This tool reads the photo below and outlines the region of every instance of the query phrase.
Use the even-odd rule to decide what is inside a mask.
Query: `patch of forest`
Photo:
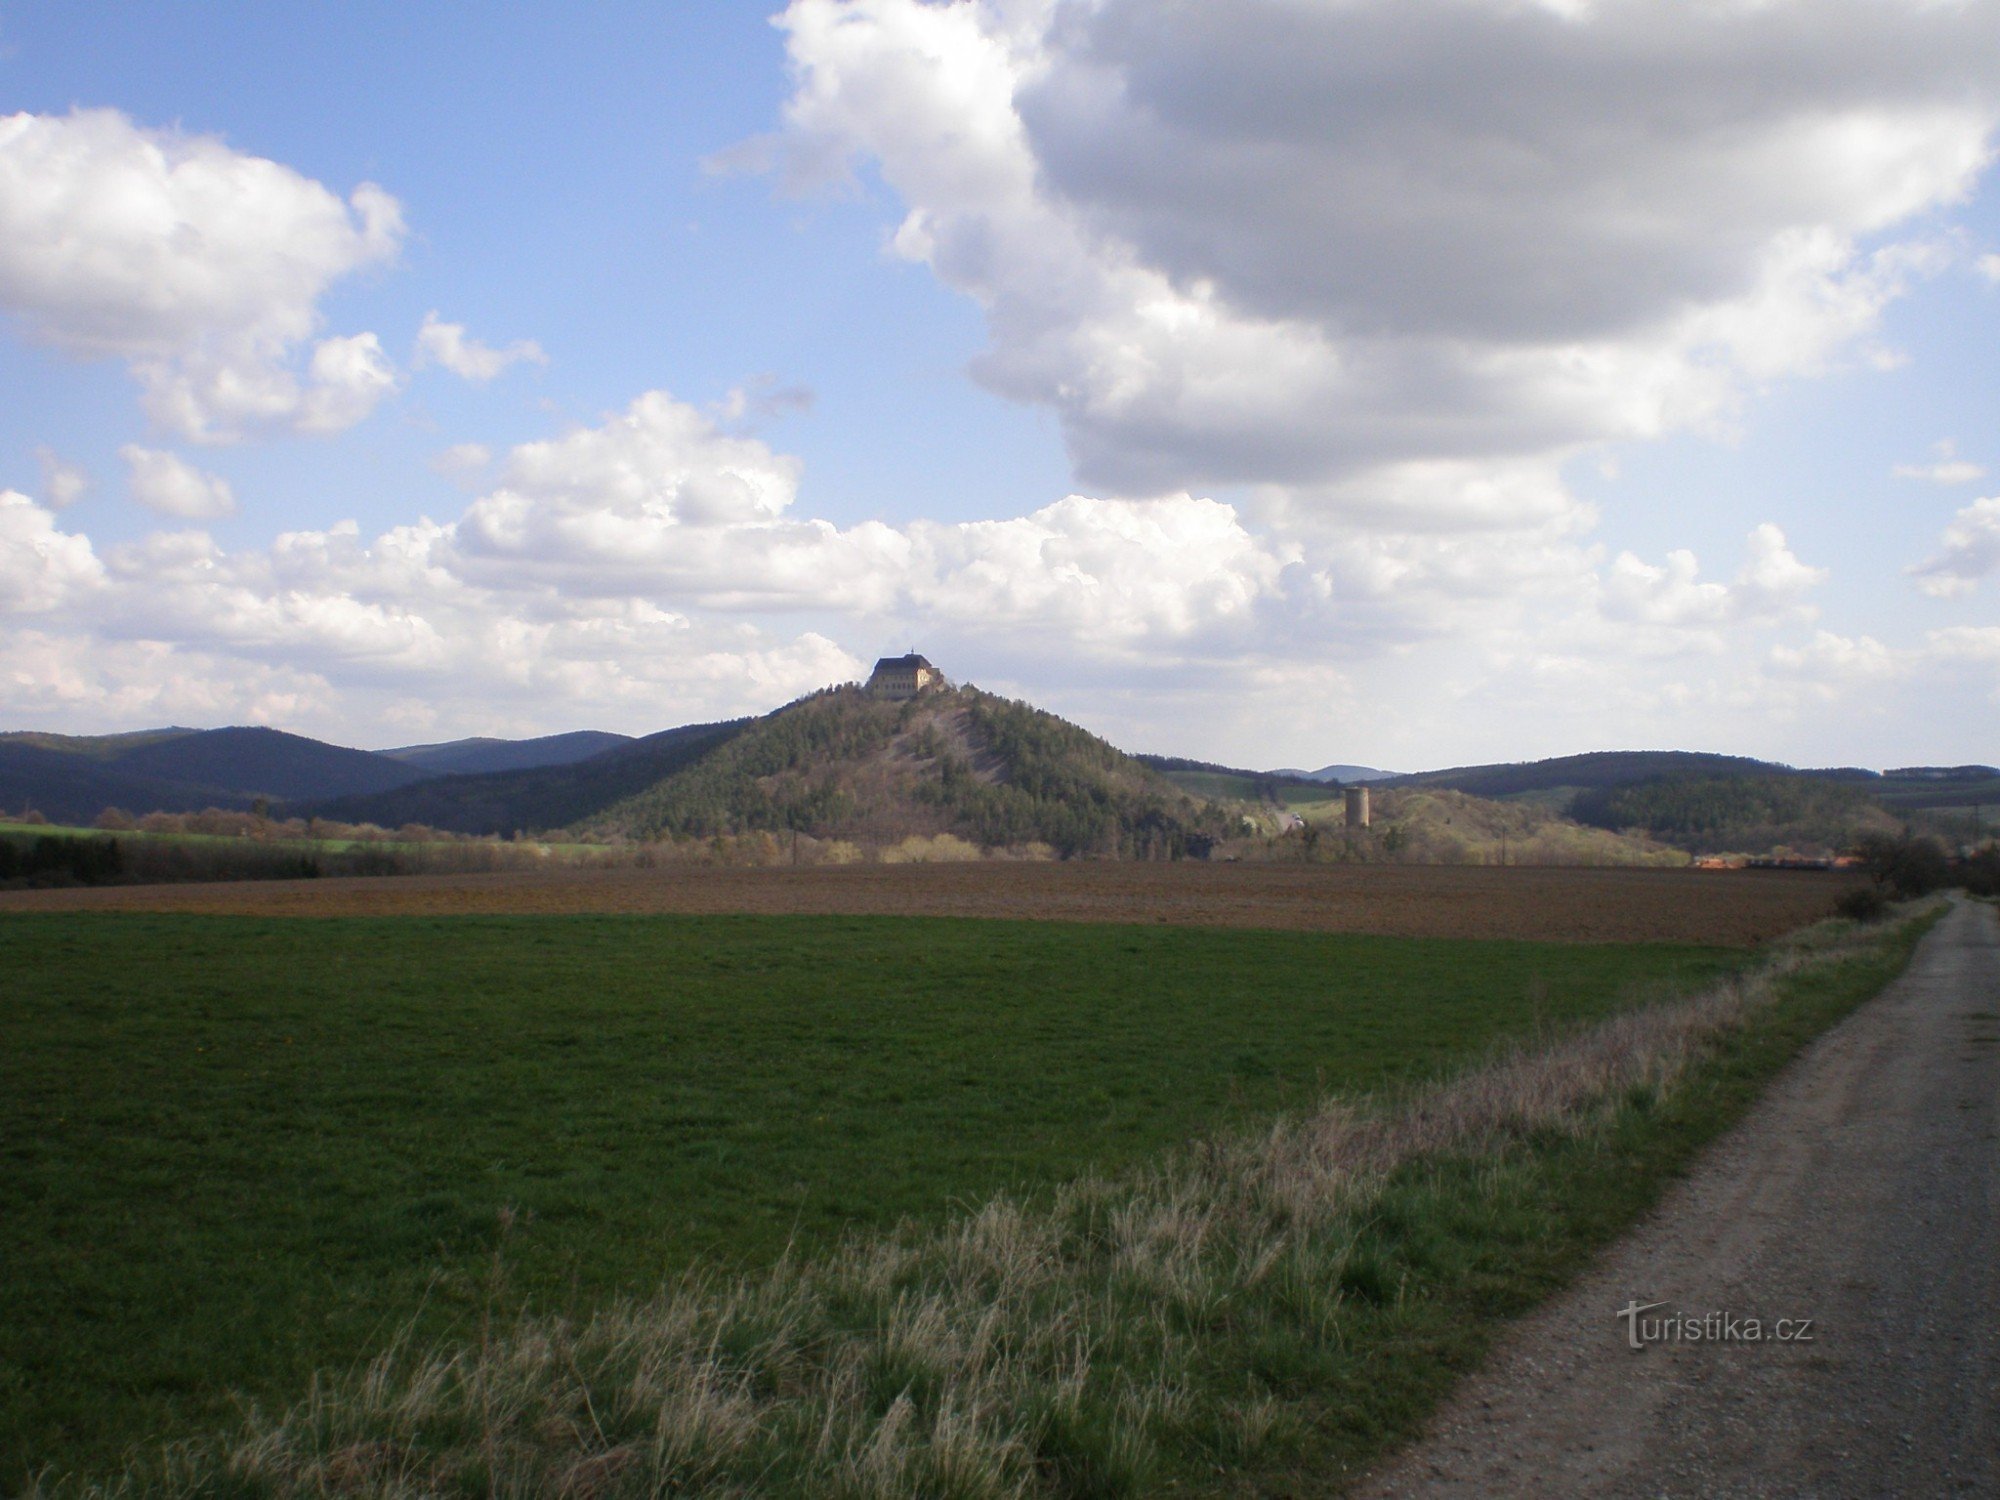
[[[1894,830],[1895,820],[1876,803],[1865,784],[1799,775],[1666,777],[1627,785],[1586,790],[1572,803],[1571,814],[1577,821],[1613,830],[1638,830],[1696,853],[1788,848],[1833,851],[1847,849],[1868,833]]]

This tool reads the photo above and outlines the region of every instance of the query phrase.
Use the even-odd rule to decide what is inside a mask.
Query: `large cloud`
[[[29,335],[78,356],[122,358],[140,381],[148,413],[158,425],[193,441],[229,441],[266,426],[335,431],[362,419],[395,382],[374,334],[320,339],[319,299],[336,281],[394,257],[404,232],[400,207],[382,188],[364,182],[344,201],[324,186],[278,163],[234,150],[214,137],[143,128],[116,110],[94,109],[57,117],[21,113],[0,119],[0,304]]]
[[[11,654],[18,713],[55,712],[93,680],[104,704],[149,711],[208,693],[246,717],[296,705],[300,724],[338,734],[341,715],[418,732],[555,730],[589,722],[633,730],[758,709],[863,671],[868,650],[917,641],[956,671],[1051,702],[1134,743],[1269,759],[1268,724],[1306,725],[1309,705],[1363,704],[1366,680],[1422,652],[1472,643],[1480,683],[1525,682],[1513,712],[1570,679],[1623,671],[1622,695],[1697,662],[1805,620],[1800,600],[1824,575],[1798,559],[1775,527],[1758,527],[1733,582],[1702,583],[1691,554],[1653,566],[1627,554],[1608,564],[1566,518],[1501,533],[1445,534],[1322,526],[1284,534],[1226,503],[1181,493],[1142,501],[1071,495],[1012,520],[841,526],[797,515],[798,463],[656,391],[594,425],[516,447],[499,461],[497,483],[451,522],[420,520],[367,538],[354,523],[283,534],[268,546],[230,552],[201,530],[168,530],[99,552],[22,495],[0,496],[0,601],[20,626]],[[168,698],[146,693],[146,673],[176,685]]]
[[[1871,331],[1881,306],[1947,252],[1910,224],[1971,190],[2000,112],[2000,17],[1986,0],[1554,4],[1475,0],[1418,8],[1397,0],[1223,0],[1169,7],[1113,0],[938,5],[916,0],[796,0],[782,18],[798,78],[782,136],[735,154],[734,162],[779,159],[798,183],[872,163],[908,209],[893,244],[986,307],[992,342],[975,371],[992,389],[1057,410],[1084,481],[1133,494],[1228,482],[1280,483],[1336,510],[1360,503],[1376,473],[1441,462],[1546,459],[1584,442],[1653,435],[1725,415],[1747,382],[1819,367]]]

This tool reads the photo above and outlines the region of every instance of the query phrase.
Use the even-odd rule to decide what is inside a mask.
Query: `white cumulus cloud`
[[[1955,485],[1975,482],[1985,477],[1987,472],[1985,467],[1959,458],[1955,441],[1946,438],[1933,446],[1933,462],[1922,464],[1896,465],[1893,470],[1894,477],[1926,480],[1943,485]]]
[[[46,444],[36,448],[36,459],[41,472],[43,499],[51,510],[61,510],[76,502],[87,492],[90,482],[88,474],[79,466],[68,462]]]
[[[515,363],[547,364],[547,356],[535,340],[521,340],[498,350],[468,335],[464,325],[442,322],[435,310],[426,314],[417,339],[415,362],[418,366],[435,364],[465,379],[479,383],[489,382]]]
[[[133,499],[141,505],[160,514],[190,520],[215,519],[235,514],[236,502],[232,488],[225,479],[194,467],[172,452],[128,444],[119,449],[120,458],[128,465],[128,485]]]
[[[0,611],[11,613],[43,612],[64,606],[95,590],[104,578],[104,569],[88,538],[60,531],[52,514],[18,491],[0,490]]]
[[[1946,598],[1971,591],[1981,580],[2000,570],[2000,496],[1983,498],[1960,510],[1941,538],[1942,548],[1936,555],[1907,570],[1922,591],[1935,597]]]
[[[319,340],[319,300],[336,281],[393,259],[404,234],[397,200],[375,185],[362,183],[346,199],[282,164],[236,150],[215,137],[141,126],[114,109],[77,110],[61,117],[20,113],[0,119],[0,305],[29,336],[75,355],[123,359],[140,382],[146,411],[159,426],[194,442],[227,442],[268,426],[331,430],[357,422],[391,386],[373,334]]]

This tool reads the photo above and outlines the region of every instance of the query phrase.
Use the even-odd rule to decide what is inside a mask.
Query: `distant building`
[[[1344,789],[1345,821],[1347,827],[1367,829],[1371,823],[1369,787],[1364,786],[1350,786]]]
[[[947,683],[943,674],[923,656],[914,652],[900,657],[886,657],[878,660],[866,686],[868,693],[893,700],[911,699],[925,692],[946,687]]]

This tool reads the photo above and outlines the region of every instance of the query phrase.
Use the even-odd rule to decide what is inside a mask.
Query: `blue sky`
[[[775,16],[743,5],[488,7],[0,6],[0,725],[85,731],[258,721],[359,745],[596,727],[635,731],[768,708],[912,644],[961,677],[1054,707],[1129,746],[1249,763],[1431,765],[1655,744],[1872,765],[2000,759],[2000,395],[2000,228],[1991,163],[2000,117],[2000,15],[1984,0],[1714,0],[1708,4],[1222,0],[1194,9],[1115,0],[800,0]]]

